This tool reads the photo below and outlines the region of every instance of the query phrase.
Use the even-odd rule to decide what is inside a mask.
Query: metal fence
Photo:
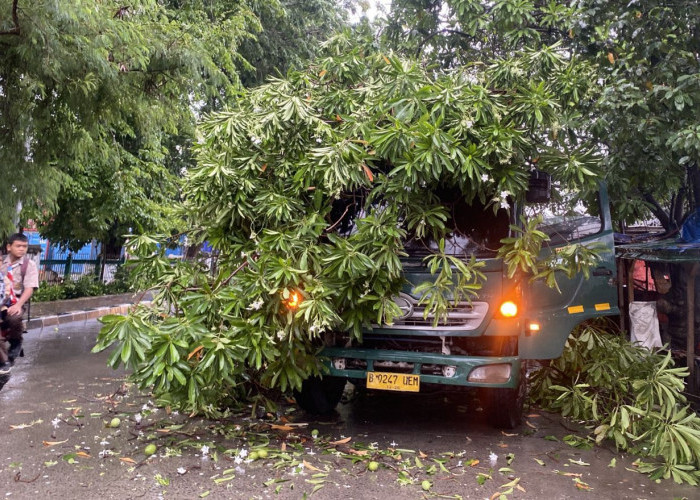
[[[94,276],[101,279],[103,282],[108,283],[114,280],[115,274],[119,265],[124,263],[124,258],[107,258],[102,267],[102,258],[92,259],[74,259],[70,253],[65,259],[48,259],[40,262],[39,273],[40,280],[49,283],[58,283],[77,280],[84,276]]]

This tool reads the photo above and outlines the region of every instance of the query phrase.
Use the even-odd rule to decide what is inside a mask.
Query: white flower
[[[134,419],[138,425],[142,420],[142,415],[140,413],[136,413],[134,416]]]
[[[390,446],[394,447],[394,449],[397,445],[398,447],[398,443],[396,443],[396,442],[392,440],[392,443],[391,441]]]
[[[207,445],[203,445],[201,448],[201,452],[203,456],[209,455],[208,454],[210,449]]]
[[[185,176],[186,175],[188,171],[187,172],[187,168],[183,167],[180,170],[180,174],[181,176]]]
[[[241,449],[238,455],[242,458],[246,458],[244,457],[248,456],[248,451],[244,449]]]
[[[283,340],[284,339],[286,334],[285,333],[283,330],[279,330],[276,335],[279,340]]]
[[[240,456],[236,456],[234,459],[234,463],[236,464],[240,464],[244,461],[243,460]]]
[[[262,140],[258,137],[254,135],[253,134],[250,138],[251,142],[256,146],[261,144]]]
[[[62,421],[58,418],[54,418],[51,422],[54,429],[58,428],[59,424]]]
[[[258,298],[258,299],[250,304],[246,309],[249,310],[260,310],[265,302],[261,299],[263,298]]]
[[[490,465],[493,467],[494,465],[495,467],[498,457],[498,455],[492,452],[491,452],[489,456]]]
[[[105,446],[111,444],[106,440],[107,439],[103,440],[99,443],[101,446]]]
[[[482,174],[481,177],[482,182],[489,182],[490,176],[489,178],[488,174]]]
[[[144,411],[150,411],[150,408],[148,404],[145,404],[143,405],[141,410]]]
[[[507,197],[511,195],[511,194],[509,191],[505,190],[500,192],[500,196],[499,196],[501,200],[506,201]]]
[[[466,127],[468,128],[472,128],[473,124],[473,121],[471,120],[467,120],[465,123]]]
[[[316,137],[316,143],[320,144],[322,143],[322,139],[320,137]]]
[[[188,470],[183,467],[179,467],[177,470],[177,473],[180,475],[184,475],[187,471]]]

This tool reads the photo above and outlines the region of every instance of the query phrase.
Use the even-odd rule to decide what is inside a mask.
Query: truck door
[[[555,197],[557,201],[525,208],[526,215],[544,215],[544,221],[539,229],[548,234],[551,240],[544,245],[542,258],[572,244],[595,245],[604,249],[598,262],[586,280],[581,272],[569,279],[564,272],[557,272],[556,279],[561,292],[550,288],[541,280],[527,285],[527,296],[526,319],[540,322],[540,331],[536,333],[525,332],[520,336],[519,353],[523,359],[551,359],[561,355],[565,341],[573,328],[584,320],[598,316],[620,314],[617,305],[617,289],[615,285],[616,269],[614,257],[613,233],[606,185],[601,185],[596,197],[598,201],[589,207],[574,196]]]

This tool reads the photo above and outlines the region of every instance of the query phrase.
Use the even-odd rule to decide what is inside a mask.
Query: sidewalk
[[[126,314],[131,306],[139,300],[141,294],[121,294],[50,302],[33,303],[30,310],[31,316],[26,325],[27,330],[98,318],[110,314]],[[141,304],[147,304],[150,300],[143,300]]]

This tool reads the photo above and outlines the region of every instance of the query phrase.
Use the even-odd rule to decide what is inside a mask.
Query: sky
[[[382,8],[386,12],[388,10],[392,0],[365,0],[369,7],[365,14],[369,19],[373,19],[378,16]],[[351,21],[357,21],[361,16],[363,12],[357,12],[355,15],[351,15]]]

